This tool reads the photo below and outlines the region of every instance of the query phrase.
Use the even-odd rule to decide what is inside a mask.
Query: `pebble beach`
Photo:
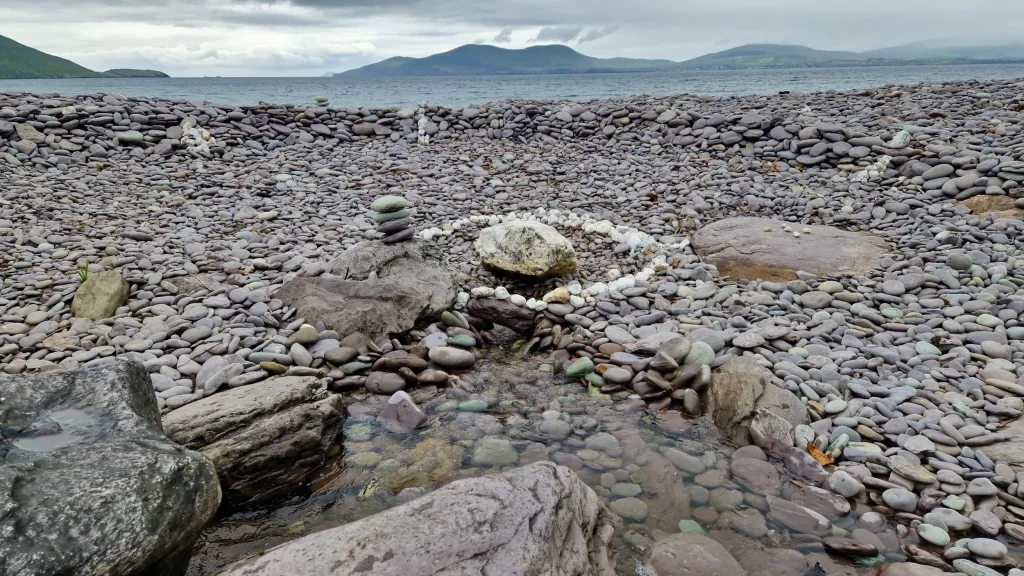
[[[304,474],[314,495],[345,493],[394,505],[442,484],[546,459],[574,470],[618,518],[612,547],[616,574],[691,574],[665,569],[673,533],[699,535],[722,545],[705,552],[719,574],[1014,575],[1024,565],[1024,238],[1024,80],[888,86],[855,91],[727,97],[675,96],[577,102],[515,101],[460,108],[375,109],[286,105],[233,106],[99,94],[76,96],[0,93],[0,370],[12,376],[138,360],[148,371],[168,437],[184,445],[198,404],[287,377],[308,379],[324,423],[344,428],[342,442],[327,441]],[[347,334],[336,327],[358,311],[331,310],[300,282],[377,279],[377,269],[357,277],[354,268],[384,252],[450,271],[450,280],[410,274],[449,298],[443,307],[432,297],[400,332],[369,325]],[[242,556],[237,550],[217,552],[216,534],[236,521],[228,518],[200,539],[190,574],[212,573]],[[528,269],[501,263],[512,233],[536,234]]]

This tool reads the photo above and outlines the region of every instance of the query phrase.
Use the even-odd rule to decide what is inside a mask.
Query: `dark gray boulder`
[[[229,567],[221,576],[309,576],[329,574],[336,576],[423,576],[464,574],[557,574],[567,576],[613,576],[609,545],[614,531],[612,516],[592,490],[569,469],[546,462],[539,462],[498,475],[457,481],[411,502],[352,523],[306,536]]]
[[[374,241],[361,243],[347,250],[329,266],[332,276],[309,278],[301,277],[284,284],[274,295],[297,310],[298,314],[309,322],[321,321],[328,327],[343,335],[362,332],[375,340],[411,329],[419,318],[434,316],[451,307],[458,290],[454,276],[439,258],[425,252],[417,241],[389,245]]]
[[[214,467],[203,455],[176,445],[164,435],[150,377],[141,364],[122,362],[111,366],[16,376],[0,375],[0,574],[97,574],[172,573],[186,562],[195,539],[219,507],[221,495]]]
[[[472,298],[467,305],[467,312],[480,319],[504,326],[523,334],[530,334],[534,328],[535,312],[525,307],[518,306],[510,301],[493,298]]]

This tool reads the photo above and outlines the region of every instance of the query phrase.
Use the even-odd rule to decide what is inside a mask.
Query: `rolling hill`
[[[898,46],[863,52],[863,56],[875,58],[922,59],[970,59],[993,60],[1013,60],[1024,59],[1024,43],[982,46],[974,45],[961,45],[954,43],[935,41],[921,41]]]
[[[534,46],[523,49],[508,49],[486,45],[465,45],[450,51],[422,58],[394,57],[363,67],[332,75],[344,78],[377,78],[386,77],[598,73],[692,70],[912,65],[929,64],[956,64],[1024,61],[1024,45],[959,48],[939,48],[921,42],[904,46],[866,52],[825,51],[797,45],[749,44],[683,61],[589,57],[563,45]]]
[[[830,51],[819,50],[797,45],[749,44],[710,54],[682,62],[678,67],[687,69],[799,67],[831,65],[837,62],[851,62],[865,59],[862,55],[854,52]]]
[[[395,57],[349,71],[335,74],[334,77],[357,78],[417,76],[445,76],[590,73],[627,72],[663,70],[675,67],[677,63],[667,60],[648,60],[621,58],[600,59],[584,55],[564,45],[535,46],[522,49],[508,49],[486,45],[465,45],[450,51],[422,58]]]
[[[24,45],[4,36],[0,36],[0,79],[69,78],[112,77],[169,77],[161,72],[150,70],[116,69],[101,73],[88,69],[69,60],[54,56]]]

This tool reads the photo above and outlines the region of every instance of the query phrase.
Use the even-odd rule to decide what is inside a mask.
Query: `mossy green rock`
[[[117,309],[127,303],[129,285],[117,271],[106,271],[90,275],[81,285],[76,292],[72,302],[71,310],[73,315],[78,318],[87,318],[93,320],[99,320],[113,317]]]
[[[370,369],[373,365],[368,363],[362,362],[350,362],[339,367],[346,375],[352,375]]]
[[[580,378],[594,371],[594,364],[590,358],[580,358],[567,367],[565,373],[566,377],[571,378]]]
[[[456,346],[466,348],[473,348],[477,343],[475,338],[469,335],[463,334],[459,334],[449,337],[447,340],[447,344],[451,346]]]
[[[373,211],[369,212],[367,215],[375,222],[379,224],[390,221],[408,217],[411,215],[411,210],[407,209],[403,209],[398,211],[388,213],[384,213]]]
[[[706,530],[696,521],[689,519],[679,520],[678,526],[681,533],[691,534],[695,535],[706,536],[707,534]]]
[[[348,347],[338,347],[326,351],[324,354],[324,359],[333,365],[340,366],[347,364],[355,360],[358,355],[358,351],[356,349]]]
[[[353,466],[364,468],[376,467],[382,459],[381,455],[373,452],[360,452],[352,455],[346,458],[347,463]]]
[[[343,433],[345,441],[356,442],[365,442],[370,440],[374,435],[374,430],[372,424],[366,423],[360,423],[345,428]]]
[[[482,400],[467,400],[469,401],[460,402],[457,409],[461,412],[484,412],[488,407],[487,402]]]

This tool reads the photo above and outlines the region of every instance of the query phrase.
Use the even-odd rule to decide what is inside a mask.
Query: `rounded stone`
[[[444,346],[431,349],[428,354],[431,361],[439,366],[448,370],[467,370],[473,367],[476,362],[476,357],[473,352],[456,348]]]
[[[643,501],[634,497],[628,497],[612,501],[609,506],[612,512],[613,512],[627,521],[634,522],[643,522],[648,517],[648,505]]]

